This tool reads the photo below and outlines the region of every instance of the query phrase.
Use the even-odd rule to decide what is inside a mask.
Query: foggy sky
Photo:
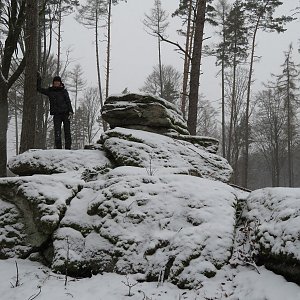
[[[126,88],[133,92],[142,87],[146,76],[150,74],[154,65],[157,64],[157,46],[156,39],[145,32],[142,22],[144,13],[148,13],[153,6],[153,0],[128,0],[127,4],[122,2],[118,5],[113,7],[111,70],[111,76],[110,93],[119,93]],[[253,92],[259,88],[262,82],[270,79],[270,73],[280,73],[280,66],[284,60],[283,52],[287,50],[290,43],[294,44],[294,49],[298,48],[300,35],[298,29],[300,22],[296,21],[287,26],[288,30],[283,34],[258,32],[256,55],[262,58],[256,63],[254,76],[255,82]],[[64,22],[63,45],[65,49],[70,46],[73,50],[70,56],[76,61],[73,63],[80,63],[85,71],[85,76],[88,81],[88,85],[96,85],[96,68],[95,63],[94,36],[92,30],[88,30],[73,20],[73,15]],[[203,57],[202,73],[200,91],[210,101],[218,106],[220,95],[220,80],[216,76],[218,70],[215,66],[215,58]],[[181,28],[181,21],[177,18],[171,18],[171,15],[177,7],[179,0],[162,0],[163,9],[169,12],[170,25],[167,32],[169,38],[184,45],[184,39],[177,34],[176,30]],[[182,55],[175,51],[172,45],[162,43],[162,63],[173,65],[178,71],[182,72],[183,64]],[[294,0],[285,0],[283,7],[277,14],[287,13],[296,6],[298,1]],[[101,52],[102,76],[104,85],[106,43],[102,41]],[[206,26],[206,37],[215,35],[214,30]],[[299,63],[299,54],[295,49],[294,54],[295,61]],[[101,40],[104,41],[104,28],[101,32]],[[212,42],[213,38],[207,42]]]

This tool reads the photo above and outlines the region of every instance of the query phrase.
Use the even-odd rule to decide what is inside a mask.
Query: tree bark
[[[102,89],[101,78],[100,63],[99,50],[98,31],[98,10],[96,7],[96,11],[95,22],[96,20],[95,29],[95,42],[96,60],[97,69],[98,87],[99,91],[100,101],[101,109],[103,106],[103,100]],[[102,119],[103,129],[105,131],[107,130],[107,126],[106,122]]]
[[[26,11],[25,41],[25,50],[26,64],[25,71],[24,94],[23,112],[21,137],[20,146],[20,154],[34,147],[35,140],[36,120],[36,113],[37,91],[36,85],[37,63],[37,57],[38,17],[38,5],[37,1],[33,0],[27,0]]]
[[[196,134],[198,105],[199,91],[200,69],[201,64],[202,50],[202,46],[204,30],[205,17],[207,0],[199,0],[197,6],[197,10],[195,22],[195,28],[193,48],[193,52],[191,64],[190,87],[189,101],[188,122],[188,127],[190,134],[194,135]]]
[[[188,2],[189,7],[188,8],[187,33],[186,31],[185,55],[184,60],[183,82],[182,92],[181,105],[181,109],[184,119],[186,118],[186,109],[187,97],[188,93],[187,93],[189,73],[190,67],[190,59],[189,54],[191,57],[190,48],[191,41],[193,37],[191,34],[192,32],[191,27],[192,19],[191,21],[192,15],[192,0]]]
[[[225,54],[225,44],[226,38],[224,30],[225,18],[225,10],[223,6],[222,18],[223,30],[223,36],[222,34],[223,40],[222,58],[221,71],[221,99],[222,97],[221,104],[221,109],[222,119],[221,123],[222,131],[222,154],[225,159],[226,155],[226,140],[225,113],[225,62],[224,58]]]
[[[290,53],[289,51],[286,62],[287,82],[287,92],[286,90],[287,96],[287,127],[288,147],[288,175],[289,187],[293,187],[293,177],[292,148],[292,134],[291,114],[291,109],[290,88],[290,79],[291,81],[290,74]]]
[[[111,14],[112,4],[112,0],[109,0],[108,11],[108,20],[107,39],[107,53],[106,72],[106,89],[105,98],[107,99],[109,95],[109,91],[110,73],[110,54],[111,36]]]
[[[18,115],[17,98],[17,92],[18,91],[14,90],[14,109],[15,125],[15,134],[16,154],[17,156],[19,153],[19,138],[18,121]]]
[[[59,75],[60,70],[61,66],[61,34],[62,16],[62,11],[61,13],[62,5],[62,0],[59,1],[58,12],[58,30],[57,47],[57,66],[56,75]]]
[[[8,92],[7,85],[3,82],[1,82],[0,85],[0,177],[6,177],[7,173],[6,169],[7,159],[7,139],[8,119],[8,102],[7,100],[8,96]]]

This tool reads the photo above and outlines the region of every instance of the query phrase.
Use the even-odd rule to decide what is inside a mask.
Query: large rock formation
[[[113,158],[114,162],[117,166],[135,166],[147,168],[151,174],[157,172],[161,169],[176,169],[178,173],[183,172],[187,174],[193,175],[205,178],[215,179],[228,182],[232,173],[232,168],[225,159],[217,155],[208,152],[195,146],[191,143],[162,135],[138,130],[133,130],[122,128],[116,128],[104,133],[101,138],[104,148],[107,152]]]
[[[213,277],[218,269],[228,262],[233,245],[234,233],[236,196],[233,188],[219,182],[183,175],[171,175],[149,176],[144,168],[116,168],[105,176],[107,178],[86,184],[73,200],[60,224],[60,228],[54,233],[54,256],[52,268],[63,273],[67,262],[69,269],[69,274],[78,275],[96,273],[103,271],[115,272],[123,274],[142,273],[145,280],[168,280],[184,287],[194,287],[204,276]]]
[[[52,266],[53,270],[79,276],[85,276],[104,271],[123,273],[144,273],[144,280],[169,280],[183,287],[193,287],[206,276],[210,277],[229,260],[233,246],[236,197],[233,188],[219,181],[228,182],[232,169],[224,159],[184,140],[177,140],[172,137],[144,131],[121,128],[116,128],[103,134],[101,138],[102,146],[97,150],[39,150],[29,151],[12,159],[9,163],[10,168],[19,175],[41,174],[38,175],[0,179],[0,258],[6,258],[15,256],[41,260]]]
[[[134,94],[125,94],[127,95],[113,96],[108,97],[102,110],[102,118],[110,124],[111,128],[118,127],[125,127],[135,129],[154,131],[159,133],[172,132],[174,131],[183,134],[189,134],[186,123],[176,106],[161,98],[150,95]]]
[[[190,136],[188,131],[187,124],[182,115],[175,105],[157,96],[146,94],[125,94],[127,95],[110,96],[105,102],[102,112],[103,119],[109,123],[111,128],[119,127],[123,127],[131,129],[135,129],[167,135],[180,140],[184,140],[202,148],[206,148],[213,153],[217,153],[219,141],[210,137]]]
[[[251,193],[247,200],[247,209],[245,216],[251,224],[252,228],[256,228],[253,238],[253,242],[257,243],[258,247],[258,252],[257,257],[258,263],[263,264],[268,268],[282,275],[291,280],[300,284],[300,189],[290,188],[265,188]]]

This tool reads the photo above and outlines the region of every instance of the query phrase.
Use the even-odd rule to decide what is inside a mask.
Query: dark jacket
[[[42,88],[41,85],[41,78],[38,78],[37,83],[37,90],[41,93],[49,97],[50,107],[50,114],[52,115],[68,113],[73,113],[73,111],[71,103],[68,92],[64,87],[65,86],[59,87],[54,87]]]

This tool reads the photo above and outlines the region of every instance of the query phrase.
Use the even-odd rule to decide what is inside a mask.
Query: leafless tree
[[[169,24],[167,20],[168,19],[168,15],[166,11],[162,8],[161,0],[154,0],[154,5],[149,15],[145,13],[145,18],[143,22],[143,23],[146,28],[147,32],[151,35],[157,37],[158,45],[158,64],[159,68],[160,90],[160,97],[164,98],[164,97],[163,90],[164,92],[163,83],[163,72],[162,68],[161,45],[161,40],[160,36],[164,36],[167,28]]]

